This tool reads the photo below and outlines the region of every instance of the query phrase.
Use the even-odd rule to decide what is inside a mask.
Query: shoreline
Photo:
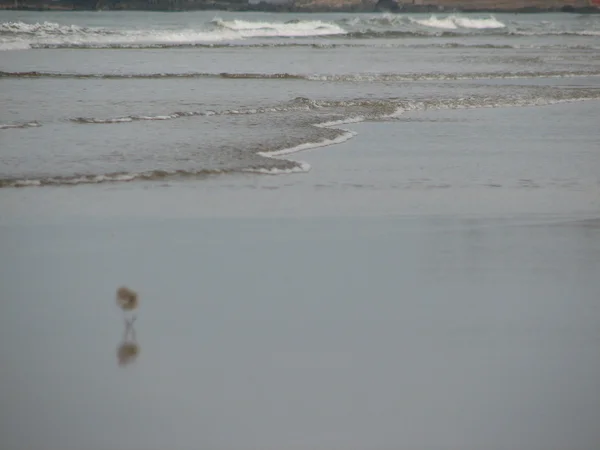
[[[253,217],[345,217],[357,214],[361,217],[408,216],[445,216],[468,218],[531,217],[552,217],[566,219],[598,219],[598,188],[589,176],[579,178],[566,174],[558,181],[549,175],[520,175],[509,157],[487,151],[476,157],[471,153],[454,150],[453,159],[463,158],[465,169],[447,170],[436,162],[435,151],[423,161],[418,152],[395,153],[391,144],[417,126],[422,128],[434,123],[449,130],[458,119],[466,124],[475,114],[483,120],[478,126],[493,134],[503,133],[495,124],[517,113],[524,120],[542,115],[549,117],[559,109],[566,114],[581,108],[589,108],[588,102],[574,102],[555,105],[461,110],[414,111],[395,121],[347,123],[345,129],[353,138],[322,148],[315,146],[298,151],[292,161],[312,166],[312,170],[302,173],[291,173],[274,176],[265,172],[245,172],[234,174],[215,174],[202,180],[180,177],[158,180],[136,180],[131,182],[79,183],[73,185],[41,186],[37,189],[23,189],[16,187],[0,189],[0,206],[13,214],[0,221],[0,226],[42,217],[49,219],[53,216],[68,217],[76,211],[76,217],[128,215],[132,213],[131,204],[141,205],[134,214],[137,218],[157,215],[170,211],[169,215],[184,213],[187,218],[232,217],[249,214]],[[464,148],[479,147],[479,140],[456,132],[455,138],[462,139]],[[477,168],[477,176],[469,178],[469,167],[474,168],[482,158],[489,160],[484,169]],[[383,133],[389,138],[379,143],[376,150],[366,150]],[[418,148],[426,146],[428,139],[421,137],[411,147]],[[200,199],[205,208],[188,209]],[[536,154],[532,152],[530,164],[537,165]],[[511,143],[525,149],[525,144],[515,141]],[[305,207],[298,210],[297,204],[307,202]],[[179,201],[172,205],[174,195]],[[64,203],[67,197],[74,199]]]
[[[523,105],[480,106],[471,108],[427,109],[404,110],[400,107],[394,112],[372,120],[362,116],[350,116],[339,120],[313,123],[311,127],[334,130],[338,133],[336,137],[304,142],[293,146],[271,151],[259,151],[255,154],[266,159],[273,159],[288,162],[294,166],[286,169],[276,168],[249,168],[231,171],[209,170],[201,170],[184,174],[193,178],[200,176],[256,174],[272,176],[284,176],[294,174],[307,173],[312,170],[313,164],[301,159],[287,158],[291,155],[312,151],[327,147],[337,147],[359,136],[359,132],[345,127],[349,125],[356,125],[368,122],[382,124],[389,124],[399,121],[410,120],[413,115],[419,116],[425,113],[435,114],[447,111],[472,111],[477,110],[549,107],[587,102],[599,102],[600,99],[583,99],[539,105],[531,104]],[[81,175],[70,178],[57,177],[51,178],[0,180],[0,192],[7,190],[19,190],[28,188],[71,187],[83,185],[116,185],[148,182],[153,183],[160,182],[167,183],[181,181],[181,173],[153,169],[145,172],[124,172],[108,173],[97,175]]]

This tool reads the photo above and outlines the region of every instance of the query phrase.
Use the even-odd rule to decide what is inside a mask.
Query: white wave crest
[[[339,128],[340,134],[333,138],[327,138],[314,142],[307,142],[296,146],[274,151],[264,152],[258,152],[258,155],[269,158],[276,158],[281,156],[316,148],[334,145],[344,142],[354,137],[357,133],[350,130]],[[276,168],[268,169],[264,168],[256,169],[247,169],[246,172],[255,172],[272,175],[299,172],[308,172],[311,168],[308,163],[301,161],[294,161],[298,165],[290,169],[280,169]],[[321,128],[327,128],[336,126],[347,123],[356,123],[366,120],[361,116],[357,116],[339,120],[315,124],[314,126]]]
[[[431,18],[420,20],[413,20],[418,24],[429,27],[450,30],[457,29],[457,25],[454,22],[450,17],[446,18],[440,19],[434,16],[430,17]]]
[[[474,19],[465,17],[455,16],[453,19],[456,24],[461,28],[480,29],[491,29],[504,28],[507,26],[492,16],[488,18],[482,19]]]
[[[350,130],[340,128],[341,133],[337,137],[330,139],[327,138],[317,142],[308,142],[292,147],[275,151],[265,152],[259,152],[258,154],[265,157],[274,157],[298,152],[310,149],[333,145],[347,141],[356,135],[356,133]],[[321,128],[326,128],[338,126],[338,125],[348,123],[356,123],[364,121],[364,117],[360,116],[339,120],[315,124],[314,126]]]
[[[340,130],[343,132],[335,138],[331,139],[324,139],[320,141],[316,142],[309,142],[305,143],[292,147],[276,151],[270,152],[259,152],[258,154],[262,156],[269,157],[280,156],[316,148],[328,146],[338,144],[346,141],[350,139],[356,135],[356,133],[352,131],[348,130]]]
[[[411,19],[417,24],[429,27],[448,30],[455,30],[459,28],[470,29],[491,29],[506,28],[505,24],[497,20],[495,17],[491,16],[487,18],[472,18],[454,15],[449,16],[442,18],[438,18],[434,15],[426,19]]]
[[[5,22],[0,24],[0,50],[20,50],[39,47],[96,47],[100,48],[121,47],[190,45],[226,41],[233,41],[265,37],[304,37],[346,34],[343,28],[333,23],[320,21],[272,22],[256,22],[240,20],[224,21],[220,19],[214,19],[209,23],[205,24],[198,29],[187,28],[178,30],[158,29],[140,29],[116,30],[101,28],[87,28],[74,25],[62,25],[50,22],[28,24],[23,22]]]
[[[130,174],[98,175],[94,176],[84,176],[64,179],[60,178],[32,179],[26,179],[16,180],[11,183],[7,183],[7,187],[26,187],[48,185],[68,185],[91,184],[97,184],[107,182],[126,182],[131,181],[139,177],[144,174],[138,174],[132,173]]]
[[[217,18],[212,21],[212,23],[222,28],[234,31],[238,33],[243,37],[292,37],[315,36],[333,35],[346,34],[346,31],[337,24],[315,20],[307,21],[279,22],[256,22],[241,20],[235,20],[225,21]]]
[[[243,172],[256,173],[271,175],[278,175],[296,173],[304,173],[309,172],[311,168],[310,164],[302,161],[298,161],[296,166],[287,169],[273,168],[248,168],[243,170]]]
[[[58,35],[81,34],[98,32],[102,32],[102,29],[94,29],[86,28],[75,25],[62,25],[52,22],[35,23],[31,24],[18,21],[14,22],[5,22],[0,24],[0,33],[5,34],[35,34]]]
[[[16,123],[4,124],[0,124],[0,130],[5,129],[11,129],[28,128],[32,128],[39,127],[43,126],[38,122],[36,121],[32,121],[30,122]]]

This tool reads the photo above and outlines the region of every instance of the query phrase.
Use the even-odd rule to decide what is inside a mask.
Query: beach
[[[584,178],[553,183],[535,159],[534,148],[522,149],[518,157],[539,175],[528,183],[502,176],[503,186],[445,186],[455,177],[445,178],[431,149],[418,157],[426,176],[404,186],[390,187],[391,171],[405,170],[385,148],[369,148],[369,135],[403,124],[355,124],[358,135],[347,143],[297,155],[315,166],[308,175],[216,177],[202,184],[195,181],[20,189],[2,192],[2,250],[2,357],[4,361],[1,386],[3,437],[6,448],[124,449],[145,448],[369,448],[556,449],[565,448],[592,449],[597,441],[598,315],[600,253],[598,196],[584,191]],[[113,300],[115,288],[123,284],[138,288],[142,302],[136,327],[140,352],[134,365],[119,367],[115,354],[124,326]],[[432,114],[431,130],[446,127],[450,120],[469,120],[469,111]],[[480,111],[478,120],[502,133],[497,116],[511,117],[505,110]],[[497,164],[482,182],[498,183],[493,171],[506,169]],[[454,175],[468,179],[464,164]],[[28,432],[18,432],[23,421],[28,422]],[[463,158],[472,146],[465,139]],[[552,106],[557,114],[566,106]]]
[[[596,450],[599,435],[600,198],[598,112],[597,40],[587,35],[510,35],[461,30],[450,36],[375,38],[283,38],[243,50],[255,37],[222,47],[133,47],[107,32],[90,31],[90,22],[87,30],[39,35],[35,45],[71,47],[6,50],[0,62],[3,109],[0,129],[0,383],[0,447],[12,450],[226,450],[362,450],[366,449],[481,450]],[[141,300],[131,332],[114,298],[120,285],[136,290]],[[14,47],[33,44],[22,32],[2,43]],[[569,22],[564,33],[583,33]],[[358,50],[368,62],[356,65]],[[330,31],[344,22],[328,20]]]

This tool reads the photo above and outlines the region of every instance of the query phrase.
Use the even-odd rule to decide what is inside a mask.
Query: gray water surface
[[[600,419],[600,250],[599,17],[568,14],[511,15],[261,14],[201,12],[174,14],[128,12],[62,13],[0,11],[0,398],[0,448],[10,450],[566,450],[598,450]],[[115,303],[115,292],[122,284],[139,292],[140,306],[131,327]],[[270,158],[268,151],[306,150]]]

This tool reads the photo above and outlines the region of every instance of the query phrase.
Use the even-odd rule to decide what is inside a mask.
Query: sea
[[[1,11],[0,20],[0,187],[10,187],[168,179],[175,177],[201,178],[214,174],[249,172],[281,174],[310,171],[310,165],[289,155],[301,150],[340,143],[354,135],[339,125],[350,122],[403,120],[411,111],[554,105],[562,102],[596,101],[600,96],[600,16],[572,14],[308,14],[204,11],[171,13],[124,11],[78,12],[35,12]]]
[[[127,11],[69,12],[0,11],[0,450],[599,450],[600,432],[600,15],[449,13],[428,14],[352,13],[309,14],[207,11],[170,13]],[[123,286],[138,293],[138,309],[122,312],[115,296]]]

